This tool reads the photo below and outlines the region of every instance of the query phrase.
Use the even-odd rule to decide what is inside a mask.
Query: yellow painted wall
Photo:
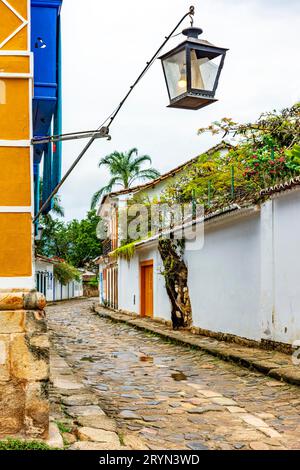
[[[30,158],[30,148],[0,147],[0,206],[31,206],[31,194],[30,187],[31,181]]]
[[[27,213],[0,213],[0,277],[24,277],[32,275],[32,227],[31,214]]]
[[[6,91],[6,99],[2,100],[2,104],[0,104],[0,140],[25,140],[30,138],[29,113],[29,88],[27,79],[15,78],[0,78],[0,80]]]
[[[27,6],[28,0],[8,0],[10,4],[18,13],[22,15],[22,16],[25,20],[29,19],[27,17],[28,10],[27,12]]]
[[[0,36],[0,45],[3,40],[12,34],[23,22],[0,0],[0,17],[1,21]],[[28,43],[28,29],[26,25],[21,31],[3,46],[3,50],[27,50],[29,46]],[[27,21],[27,0],[9,0],[10,5]]]
[[[26,27],[21,30],[19,34],[13,38],[3,46],[2,50],[19,50],[19,51],[28,49],[28,43],[27,38],[28,32],[27,27]]]
[[[20,287],[20,277],[24,278],[24,287],[32,284],[32,249],[33,239],[31,187],[32,182],[31,153],[30,141],[31,137],[30,115],[32,82],[31,78],[12,77],[14,78],[0,77],[0,140],[6,141],[4,146],[0,146],[0,207],[5,207],[9,212],[0,212],[0,288],[2,278],[19,278],[17,282]],[[30,57],[14,55],[16,51],[24,51],[30,53],[30,45],[28,35],[27,14],[30,0],[8,0],[8,4],[17,11],[21,18],[12,11],[0,0],[0,73],[8,73],[19,74],[30,73]],[[24,147],[17,143],[10,141],[28,141],[28,147]],[[11,55],[1,55],[1,51],[11,51]],[[24,213],[19,209],[15,209],[19,212],[13,212],[15,207],[24,207]],[[15,280],[12,279],[9,287],[13,288]],[[15,31],[21,26],[20,31],[14,35]],[[12,38],[8,39],[12,34]]]
[[[29,73],[30,71],[30,60],[28,56],[1,56],[0,54],[0,72],[3,73]]]

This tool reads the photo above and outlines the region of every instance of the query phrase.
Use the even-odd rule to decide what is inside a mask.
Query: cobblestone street
[[[139,331],[128,325],[114,323],[91,312],[92,300],[79,300],[54,305],[47,308],[48,319],[53,347],[70,365],[80,381],[92,390],[106,414],[117,422],[119,437],[123,432],[131,442],[149,449],[242,449],[300,449],[300,388],[269,378],[264,375],[223,361],[205,353],[164,341],[159,337]]]

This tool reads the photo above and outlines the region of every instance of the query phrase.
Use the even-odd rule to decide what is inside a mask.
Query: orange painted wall
[[[27,213],[0,213],[0,277],[23,277],[32,275],[32,227],[31,214]]]
[[[0,206],[31,206],[31,193],[30,189],[31,185],[30,156],[30,148],[0,147]]]
[[[13,78],[4,79],[0,79],[4,84],[6,91],[6,99],[4,104],[0,104],[0,140],[25,140],[30,138],[29,113],[29,88],[27,79]]]
[[[33,247],[32,232],[33,228],[31,212],[1,212],[0,217],[0,286],[2,278],[30,278],[32,274],[32,263]],[[0,140],[8,141],[31,140],[30,115],[31,102],[30,97],[31,78],[13,78],[1,77],[0,82]],[[31,151],[29,142],[27,147],[19,147],[13,143],[0,147],[0,207],[9,207],[32,207],[31,194],[31,177],[32,171],[30,159]],[[0,73],[30,73],[30,60],[28,56],[15,56],[14,51],[25,51],[29,53],[28,32],[28,26],[24,23],[27,19],[29,0],[8,0],[9,4],[24,18],[20,18],[0,0],[0,45],[5,40],[21,26],[21,30],[0,49],[12,51],[11,55],[0,56]],[[14,288],[14,280],[12,279],[10,287]]]
[[[0,56],[0,72],[3,73],[29,73],[30,71],[30,60],[28,56]]]
[[[0,16],[1,20],[0,39],[0,43],[18,28],[23,22],[2,2],[0,2]],[[28,37],[27,39],[28,32],[27,25],[21,31],[3,46],[3,50],[28,50]],[[9,0],[10,5],[15,8],[18,13],[21,14],[24,19],[27,20],[27,0]]]
[[[21,14],[24,19],[27,20],[27,6],[28,0],[9,0],[10,5],[20,14]]]

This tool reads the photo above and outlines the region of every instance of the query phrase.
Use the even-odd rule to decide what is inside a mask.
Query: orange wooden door
[[[141,315],[148,317],[153,317],[153,261],[148,261],[141,264]]]

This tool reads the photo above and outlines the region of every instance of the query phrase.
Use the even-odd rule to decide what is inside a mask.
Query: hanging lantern
[[[189,27],[181,33],[187,37],[187,39],[169,52],[160,57],[162,63],[170,101],[169,107],[196,110],[208,105],[216,101],[215,94],[217,88],[220,75],[224,62],[226,53],[228,49],[216,47],[210,43],[204,40],[200,40],[199,37],[202,33],[202,29],[194,27]]]

